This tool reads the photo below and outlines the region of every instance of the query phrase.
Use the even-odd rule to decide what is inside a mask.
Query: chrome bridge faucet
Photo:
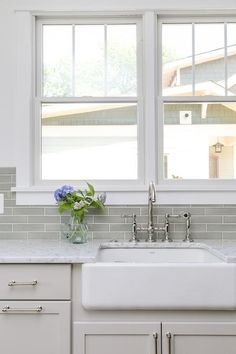
[[[185,237],[183,241],[188,242],[192,242],[190,235],[191,214],[189,212],[185,212],[178,215],[174,215],[168,214],[165,215],[165,221],[163,227],[155,227],[153,220],[153,207],[156,200],[156,193],[155,186],[153,182],[149,183],[148,196],[148,219],[146,227],[142,227],[138,226],[136,220],[137,216],[135,214],[131,215],[122,215],[122,217],[127,218],[132,218],[133,222],[132,223],[132,234],[129,242],[137,243],[139,240],[137,236],[138,232],[147,232],[146,242],[155,242],[156,240],[155,236],[155,232],[164,232],[164,237],[161,241],[167,242],[171,242],[172,240],[169,235],[169,218],[178,218],[183,217],[185,220],[185,224],[186,230]]]
[[[145,227],[141,227],[137,226],[136,217],[136,215],[125,215],[122,217],[131,217],[133,218],[132,231],[132,235],[130,241],[131,242],[136,242],[138,241],[137,234],[139,231],[143,232],[147,232],[147,235],[146,242],[152,242],[156,241],[155,237],[154,236],[155,232],[162,232],[166,233],[168,230],[166,225],[166,223],[164,227],[156,227],[154,226],[153,217],[153,208],[154,204],[156,201],[156,193],[155,186],[153,182],[152,181],[149,185],[148,194],[148,219],[147,226]]]

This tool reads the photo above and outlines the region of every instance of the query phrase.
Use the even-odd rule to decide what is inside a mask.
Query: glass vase
[[[74,216],[72,216],[67,226],[66,236],[72,243],[77,244],[82,244],[87,242],[88,240],[88,227],[86,223],[82,222],[81,222]]]

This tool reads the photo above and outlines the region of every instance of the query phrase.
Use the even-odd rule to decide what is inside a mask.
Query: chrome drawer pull
[[[171,349],[171,338],[172,336],[170,332],[168,332],[167,331],[166,336],[168,339],[168,354],[171,354],[172,350]]]
[[[38,281],[36,280],[34,280],[30,282],[16,282],[15,280],[11,280],[10,282],[9,280],[8,286],[34,286],[38,284]]]
[[[12,308],[9,306],[5,306],[2,308],[2,312],[30,312],[37,312],[37,313],[42,311],[43,310],[42,306],[39,306],[35,308]]]
[[[38,313],[42,311],[43,310],[42,306],[39,306],[35,308],[12,308],[9,306],[5,306],[2,308],[2,312],[6,313],[9,312],[19,312],[17,313],[22,312],[20,313],[25,312],[36,312]]]
[[[156,332],[154,333],[153,334],[154,342],[155,354],[158,354],[158,333]]]

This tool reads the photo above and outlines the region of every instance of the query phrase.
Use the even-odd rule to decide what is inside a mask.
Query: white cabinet
[[[130,322],[104,322],[82,323],[76,322],[74,324],[73,337],[74,339],[73,354],[149,354],[157,354],[161,353],[160,323],[142,322],[144,323]]]
[[[179,323],[162,323],[162,347],[163,351],[162,354],[224,354],[222,353],[231,354],[236,354],[236,322],[231,322],[223,323],[225,322],[191,323]]]
[[[21,265],[0,265],[0,353],[9,354],[71,354],[71,269],[70,265],[37,265],[33,264]]]
[[[23,300],[55,300],[70,300],[71,296],[71,269],[70,265],[62,264],[0,264],[0,299]]]
[[[236,354],[236,323],[232,322],[177,322],[173,323],[145,322],[96,322],[86,323],[75,322],[73,332],[73,354],[170,354],[224,354],[222,353],[232,354]]]
[[[33,301],[0,301],[0,353],[9,354],[70,354],[70,301],[50,302],[43,301],[39,302]]]

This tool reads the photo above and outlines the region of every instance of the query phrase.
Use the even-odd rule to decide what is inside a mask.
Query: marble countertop
[[[101,242],[95,242],[91,241],[88,243],[81,245],[71,243],[67,240],[55,240],[40,239],[36,240],[0,240],[0,263],[79,263],[92,262],[94,261]]]
[[[134,245],[130,243],[122,241],[113,242],[109,242],[105,240],[96,240],[90,241],[86,244],[80,245],[72,244],[66,240],[47,240],[0,240],[0,263],[78,263],[95,262],[97,253],[100,247],[102,248],[113,247],[117,248],[128,247],[145,248],[160,247],[171,248],[175,247],[194,248],[204,248],[208,250],[219,257],[224,261],[230,263],[236,263],[236,240],[197,240],[197,242],[189,243],[176,242],[168,243],[150,243],[152,244],[141,242]]]

